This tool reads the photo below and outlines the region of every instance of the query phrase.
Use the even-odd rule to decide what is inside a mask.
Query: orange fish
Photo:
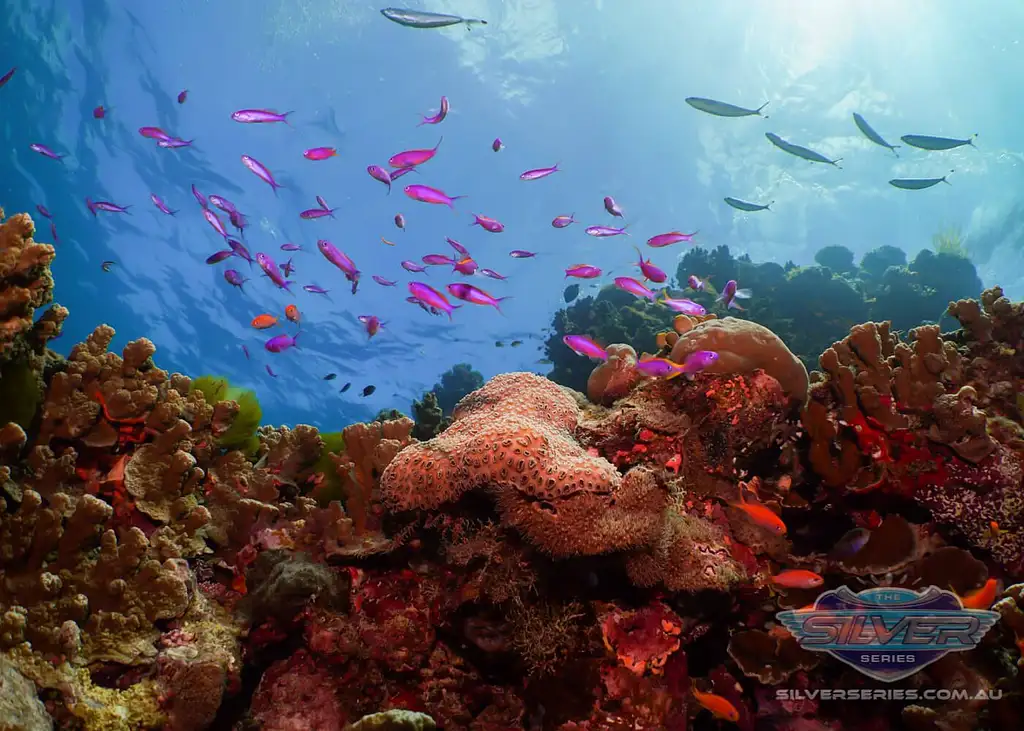
[[[383,237],[381,237],[381,242],[386,245],[392,246],[396,245],[394,243],[388,240]]]
[[[270,328],[278,324],[278,318],[269,314],[260,314],[251,321],[251,325],[253,328],[261,330]]]
[[[301,318],[300,313],[297,307],[293,304],[288,304],[285,309],[285,315],[288,320],[294,323],[299,323]]]
[[[691,680],[692,686],[691,692],[699,705],[708,710],[717,718],[730,721],[734,723],[738,722],[739,718],[739,713],[735,706],[725,698],[719,695],[712,693],[705,693],[696,689],[696,680]]]
[[[759,526],[767,530],[776,535],[785,535],[787,531],[786,525],[777,514],[765,505],[757,503],[748,503],[745,498],[741,489],[740,496],[740,502],[730,504],[734,507],[745,512],[749,519]]]
[[[772,577],[772,581],[777,585],[785,588],[806,589],[815,588],[820,586],[824,583],[822,578],[819,574],[806,570],[793,569],[795,570],[784,570]]]
[[[994,540],[998,538],[1001,535],[1002,531],[997,521],[991,521],[989,524],[989,537]]]
[[[998,579],[990,578],[986,582],[981,588],[961,598],[961,602],[964,608],[969,609],[988,610],[996,599]]]

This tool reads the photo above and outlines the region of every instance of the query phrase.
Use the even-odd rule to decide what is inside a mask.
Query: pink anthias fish
[[[499,138],[495,138],[492,143],[491,148],[494,152],[498,152],[505,147],[501,139]]]
[[[242,155],[241,159],[244,165],[259,178],[271,186],[276,196],[277,194],[277,189],[283,186],[276,182],[271,172],[264,165],[254,158],[248,155]]]
[[[174,139],[173,137],[169,135],[160,128],[147,126],[148,127],[142,127],[138,130],[140,135],[149,139],[155,139],[159,141],[168,141]]]
[[[158,210],[167,215],[174,215],[178,212],[175,210],[171,210],[161,198],[155,194],[151,194],[150,197],[154,205]]]
[[[356,293],[361,273],[353,262],[353,260],[341,251],[329,241],[325,239],[320,239],[317,243],[317,247],[326,259],[342,271],[348,281],[352,283],[352,294]]]
[[[254,260],[246,246],[241,241],[236,238],[228,236],[226,240],[230,248],[236,255],[249,263],[250,268]]]
[[[389,158],[388,164],[393,168],[408,168],[417,166],[425,163],[434,157],[439,147],[443,140],[442,136],[434,148],[409,150],[398,153]]]
[[[442,313],[438,309],[427,305],[417,297],[413,296],[406,297],[406,302],[417,305],[425,312],[433,316],[438,316]]]
[[[729,280],[716,300],[723,303],[727,309],[732,308],[742,311],[745,309],[735,300],[751,298],[752,293],[750,289],[738,289],[738,284],[736,280]]]
[[[286,242],[279,247],[282,251],[288,252],[292,252],[303,251],[301,246],[290,242]]]
[[[415,166],[409,166],[411,167],[399,168],[394,170],[389,173],[392,182],[396,181],[405,175],[411,172],[417,172]]]
[[[696,291],[705,291],[709,284],[712,277],[700,278],[692,274],[688,276],[687,282],[689,287]]]
[[[422,121],[416,126],[421,126],[425,124],[437,124],[443,121],[446,117],[449,111],[449,101],[446,96],[442,96],[440,102],[440,109],[436,114],[429,116],[423,116]]]
[[[602,270],[598,267],[586,264],[578,264],[565,269],[565,274],[566,278],[571,277],[583,279],[593,279],[601,276]]]
[[[678,231],[673,231],[654,236],[647,240],[647,245],[656,248],[664,247],[682,242],[690,242],[694,236],[698,233],[698,231],[688,234],[682,233]]]
[[[204,195],[199,191],[195,184],[191,184],[191,191],[194,197],[197,201],[204,209],[208,207],[208,202]]]
[[[519,249],[508,252],[510,257],[519,259],[524,258],[532,258],[536,256],[535,252],[524,250],[517,250]]]
[[[422,282],[413,281],[408,284],[408,290],[412,296],[425,305],[446,313],[451,320],[452,314],[456,306],[451,304],[449,300],[443,294],[427,284]]]
[[[487,268],[479,269],[480,274],[496,280],[506,280],[507,276],[503,275],[492,269]]]
[[[31,150],[35,152],[51,159],[60,161],[66,156],[64,155],[58,154],[48,147],[38,143],[33,143],[29,145]]]
[[[603,200],[603,204],[606,211],[611,215],[617,217],[623,217],[623,211],[616,201],[610,196],[606,196]]]
[[[496,298],[483,290],[469,284],[460,282],[447,285],[447,290],[453,297],[472,304],[494,307],[500,314],[500,303],[510,297]]]
[[[92,112],[94,119],[104,119],[106,115],[109,110],[103,105],[98,105]]]
[[[472,225],[479,225],[485,230],[492,233],[500,233],[504,231],[505,225],[495,219],[479,214],[472,214],[475,220]]]
[[[320,208],[326,209],[330,208],[323,197],[318,194],[315,199]]]
[[[219,263],[235,255],[234,251],[230,249],[218,251],[208,257],[205,261],[206,264],[211,265]]]
[[[211,227],[220,235],[226,239],[230,237],[224,225],[215,212],[208,208],[203,208],[203,216]]]
[[[639,297],[643,297],[654,302],[657,297],[656,293],[634,278],[628,277],[619,277],[614,280],[615,287],[621,290]]]
[[[308,293],[317,294],[328,296],[329,300],[329,290],[314,284],[309,284],[307,285],[303,285],[302,289]]]
[[[681,375],[690,377],[694,374],[702,371],[709,367],[718,360],[718,353],[714,351],[703,350],[690,353],[686,358],[683,364],[679,364],[665,358],[652,357],[639,359],[635,366],[636,370],[648,377],[671,379]]]
[[[374,337],[385,324],[375,315],[361,315],[357,318],[360,323],[362,323],[368,335],[368,339]]]
[[[291,293],[289,286],[292,282],[286,280],[273,258],[263,252],[258,252],[255,258],[258,264],[264,272],[267,277],[278,287]]]
[[[402,268],[409,272],[414,273],[422,273],[426,272],[426,268],[419,264],[410,260],[405,260],[401,262]]]
[[[478,264],[471,256],[466,256],[456,262],[454,262],[453,271],[466,276],[471,276],[475,274],[478,269]]]
[[[397,285],[397,281],[393,280],[389,280],[379,275],[372,275],[372,279],[381,286],[392,287]]]
[[[563,337],[563,342],[572,350],[576,353],[583,356],[604,361],[609,358],[606,348],[601,346],[588,336],[582,335],[567,335]]]
[[[254,109],[243,109],[232,113],[231,117],[234,121],[242,123],[273,123],[282,122],[289,123],[287,117],[294,112],[278,113],[270,110]]]
[[[38,203],[36,206],[37,211],[43,216],[47,218],[52,218],[52,214],[48,210],[46,207]]]
[[[385,169],[378,165],[371,165],[367,167],[367,172],[371,177],[387,186],[389,195],[391,191],[391,186],[393,179],[392,175]]]
[[[332,147],[317,147],[308,149],[303,152],[303,156],[307,159],[313,161],[321,161],[329,159],[337,155],[337,150]]]
[[[279,353],[294,347],[298,347],[297,340],[302,331],[298,331],[294,336],[284,333],[272,337],[265,342],[265,349],[270,352],[275,353]]]
[[[231,285],[240,289],[243,289],[243,285],[247,280],[239,271],[232,269],[226,269],[223,274],[225,280]]]
[[[7,72],[2,76],[0,76],[0,87],[2,87],[8,83],[14,75],[18,67],[13,67]]]
[[[161,140],[157,142],[158,147],[165,149],[177,149],[190,146],[195,141],[194,139],[188,140],[175,137],[169,139]]]
[[[187,100],[188,91],[187,89],[180,91],[177,97],[177,103],[182,104]]]
[[[125,206],[121,206],[108,201],[92,201],[88,196],[85,200],[87,207],[95,217],[97,210],[105,212],[127,214],[131,205]]]
[[[552,220],[551,225],[555,228],[562,229],[576,222],[573,214],[567,215],[558,215]]]
[[[449,237],[446,237],[446,242],[458,253],[463,256],[469,256],[469,252],[467,248],[459,242]]]
[[[422,257],[421,260],[424,264],[433,266],[454,264],[455,262],[451,257],[441,254],[427,254]]]
[[[407,186],[404,189],[405,194],[412,199],[421,202],[438,205],[445,205],[454,210],[454,201],[466,197],[465,195],[453,196],[449,196],[438,189],[429,186],[416,184]]]
[[[674,311],[683,314],[691,316],[702,316],[706,314],[706,308],[699,304],[689,299],[681,298],[670,298],[666,295],[657,301],[667,306]]]
[[[394,222],[396,227],[404,231],[406,226],[405,218],[403,214],[399,213],[394,216]]]
[[[281,270],[286,277],[290,277],[294,273],[295,268],[290,257],[288,260],[281,265]]]
[[[219,195],[210,195],[208,198],[208,202],[222,211],[229,214],[233,212],[237,212],[237,208],[233,203]]]
[[[659,284],[666,282],[668,278],[668,274],[652,263],[650,259],[644,260],[643,255],[638,247],[634,246],[640,258],[637,264],[646,280]]]
[[[299,215],[301,219],[308,220],[315,220],[326,217],[334,217],[334,211],[337,209],[327,209],[320,207],[314,208],[303,210]]]
[[[591,236],[600,238],[621,235],[629,235],[627,231],[628,226],[618,228],[600,225],[596,225],[585,228],[585,233]]]
[[[556,163],[554,166],[528,170],[522,173],[519,177],[521,181],[532,181],[542,179],[560,171],[559,166],[560,163]]]

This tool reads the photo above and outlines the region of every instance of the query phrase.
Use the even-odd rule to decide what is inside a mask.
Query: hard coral
[[[587,381],[587,398],[594,404],[610,405],[614,401],[627,395],[642,379],[642,374],[635,369],[638,354],[631,346],[624,344],[614,344],[607,347],[608,360],[595,367]]]
[[[52,245],[36,243],[32,238],[35,230],[32,220],[27,214],[17,214],[4,222],[4,210],[0,207],[0,364],[15,357],[28,340],[52,335],[49,330],[57,329],[68,313],[62,307],[51,316],[34,325],[34,311],[52,300],[53,280],[48,267],[56,255]]]
[[[552,555],[595,554],[648,543],[657,529],[661,505],[658,487],[651,477],[638,473],[623,480],[613,466],[604,459],[587,454],[572,438],[580,413],[574,398],[549,381],[530,373],[502,374],[458,403],[451,428],[427,443],[410,445],[398,454],[381,476],[381,492],[387,504],[397,510],[435,508],[477,488],[486,487],[494,497],[505,522],[521,531],[533,544]]]

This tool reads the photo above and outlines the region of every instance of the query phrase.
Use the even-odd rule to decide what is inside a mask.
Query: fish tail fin
[[[288,117],[295,112],[292,110],[286,112],[282,114],[283,120],[288,126],[294,128],[294,127]]]
[[[461,199],[467,198],[467,195],[460,195],[458,196],[454,196],[450,197],[447,203],[448,207],[455,212],[454,201]]]
[[[762,116],[767,119],[769,115],[766,115],[762,114],[762,112],[766,106],[770,103],[770,99],[756,109],[756,113],[757,112],[759,116]]]
[[[298,349],[301,349],[297,341],[298,337],[304,332],[301,329],[296,332],[294,336],[292,336],[293,346]]]
[[[944,182],[949,185],[951,185],[947,179],[947,177],[955,172],[955,169],[951,169],[947,175],[941,178],[942,182]]]
[[[901,145],[892,145],[890,148],[896,158],[899,158],[899,154],[896,151],[896,149],[902,147]]]
[[[842,168],[838,163],[844,160],[842,159],[844,158],[838,158],[836,159],[831,161],[831,164],[836,167],[840,169],[842,169]]]
[[[289,280],[285,280],[282,286],[285,290],[289,292],[289,294],[295,294],[291,291],[290,286],[292,284],[294,284],[294,282]]]
[[[734,298],[728,305],[726,309],[731,308],[736,309],[740,311],[745,311],[745,308],[740,305]]]
[[[443,141],[443,135],[442,135],[439,140],[439,141],[435,146],[433,149],[436,151],[440,146]]]

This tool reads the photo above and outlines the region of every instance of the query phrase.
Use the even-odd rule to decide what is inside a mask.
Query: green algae
[[[320,433],[323,446],[319,457],[312,467],[313,473],[321,473],[324,477],[323,481],[316,490],[315,497],[320,505],[325,506],[335,500],[344,500],[343,482],[331,455],[340,455],[345,449],[345,443],[342,431],[335,432]]]
[[[6,362],[0,369],[0,424],[14,422],[27,431],[30,427],[43,399],[43,388],[39,376],[28,361],[21,359]]]
[[[231,425],[218,439],[218,446],[227,449],[238,449],[248,454],[253,454],[260,447],[257,432],[262,420],[262,410],[256,395],[252,390],[232,387],[226,378],[206,374],[193,380],[190,387],[190,393],[201,392],[208,404],[215,404],[221,401],[235,401],[239,407],[238,413]]]

